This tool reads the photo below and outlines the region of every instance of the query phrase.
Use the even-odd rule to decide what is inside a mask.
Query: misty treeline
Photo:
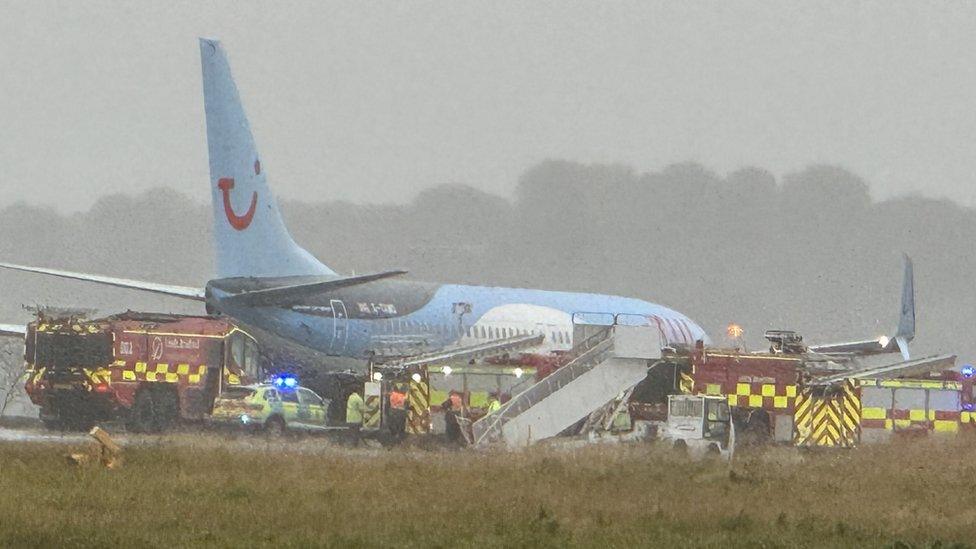
[[[745,327],[747,344],[759,348],[765,328],[796,329],[809,341],[878,337],[897,324],[903,251],[915,259],[919,319],[915,353],[956,352],[964,359],[976,355],[969,329],[976,324],[973,243],[976,236],[976,212],[947,201],[913,196],[873,202],[866,182],[839,167],[814,166],[778,179],[762,169],[747,168],[722,176],[696,164],[673,165],[657,172],[639,173],[629,167],[550,161],[535,165],[522,176],[512,201],[457,184],[426,189],[407,205],[363,205],[329,200],[325,182],[307,202],[283,201],[282,210],[295,239],[331,267],[343,273],[362,273],[395,268],[408,269],[411,277],[437,281],[603,292],[638,297],[674,307],[702,324],[717,342],[723,342],[726,324],[734,321]],[[17,204],[0,209],[0,257],[24,263],[199,286],[212,276],[211,208],[169,189],[161,189],[142,194],[104,196],[87,212],[65,216],[47,208]],[[196,306],[62,281],[39,281],[36,276],[0,272],[0,310],[23,319],[20,303],[97,306],[106,312],[149,307],[188,312]]]

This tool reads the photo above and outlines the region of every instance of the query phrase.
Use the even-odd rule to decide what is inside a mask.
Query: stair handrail
[[[505,415],[512,407],[517,402],[536,387],[546,384],[551,384],[555,378],[565,371],[571,370],[575,367],[586,363],[596,357],[600,357],[609,352],[612,346],[612,338],[605,337],[581,354],[557,370],[552,374],[534,384],[508,401],[493,413],[480,419],[472,424],[472,434],[474,426],[487,418],[492,417],[492,422],[486,427],[482,436],[475,440],[473,444],[478,444],[501,423],[511,420]]]

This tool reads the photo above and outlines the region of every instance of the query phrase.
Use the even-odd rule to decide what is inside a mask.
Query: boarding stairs
[[[525,446],[557,435],[643,380],[650,365],[662,356],[663,339],[660,329],[646,322],[642,325],[620,324],[615,316],[613,324],[597,330],[572,350],[575,357],[565,365],[505,403],[499,410],[472,423],[472,441],[474,445],[484,445],[496,442],[503,442],[510,447]]]

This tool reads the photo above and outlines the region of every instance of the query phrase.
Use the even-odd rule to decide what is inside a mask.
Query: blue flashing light
[[[963,377],[968,378],[973,377],[976,373],[976,369],[972,365],[966,364],[968,365],[963,366],[961,370]]]
[[[974,407],[975,406],[971,403],[964,403],[961,408],[965,411],[973,411]]]
[[[282,374],[277,376],[273,379],[273,383],[277,388],[282,389],[293,389],[298,386],[298,382],[297,378],[293,375],[289,374]]]

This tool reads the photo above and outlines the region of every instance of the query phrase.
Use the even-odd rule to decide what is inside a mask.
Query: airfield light
[[[739,325],[735,323],[730,323],[727,328],[727,334],[730,339],[738,339],[742,337],[744,333],[743,328]]]
[[[451,375],[451,374],[453,370],[450,366],[444,366],[442,370],[444,375],[447,376]]]
[[[416,373],[412,374],[411,379],[416,383],[420,383],[422,379],[421,375],[419,373]]]
[[[524,372],[522,368],[516,367],[513,371],[514,374],[516,378],[520,378],[523,376]]]
[[[971,365],[967,364],[962,367],[961,371],[962,375],[966,378],[971,378],[976,373],[976,369]]]
[[[890,340],[887,336],[883,335],[882,335],[877,340],[879,344],[883,347],[887,347],[887,346],[890,341]]]
[[[372,376],[373,381],[374,381],[378,382],[382,380],[383,376],[381,372],[374,372]]]

